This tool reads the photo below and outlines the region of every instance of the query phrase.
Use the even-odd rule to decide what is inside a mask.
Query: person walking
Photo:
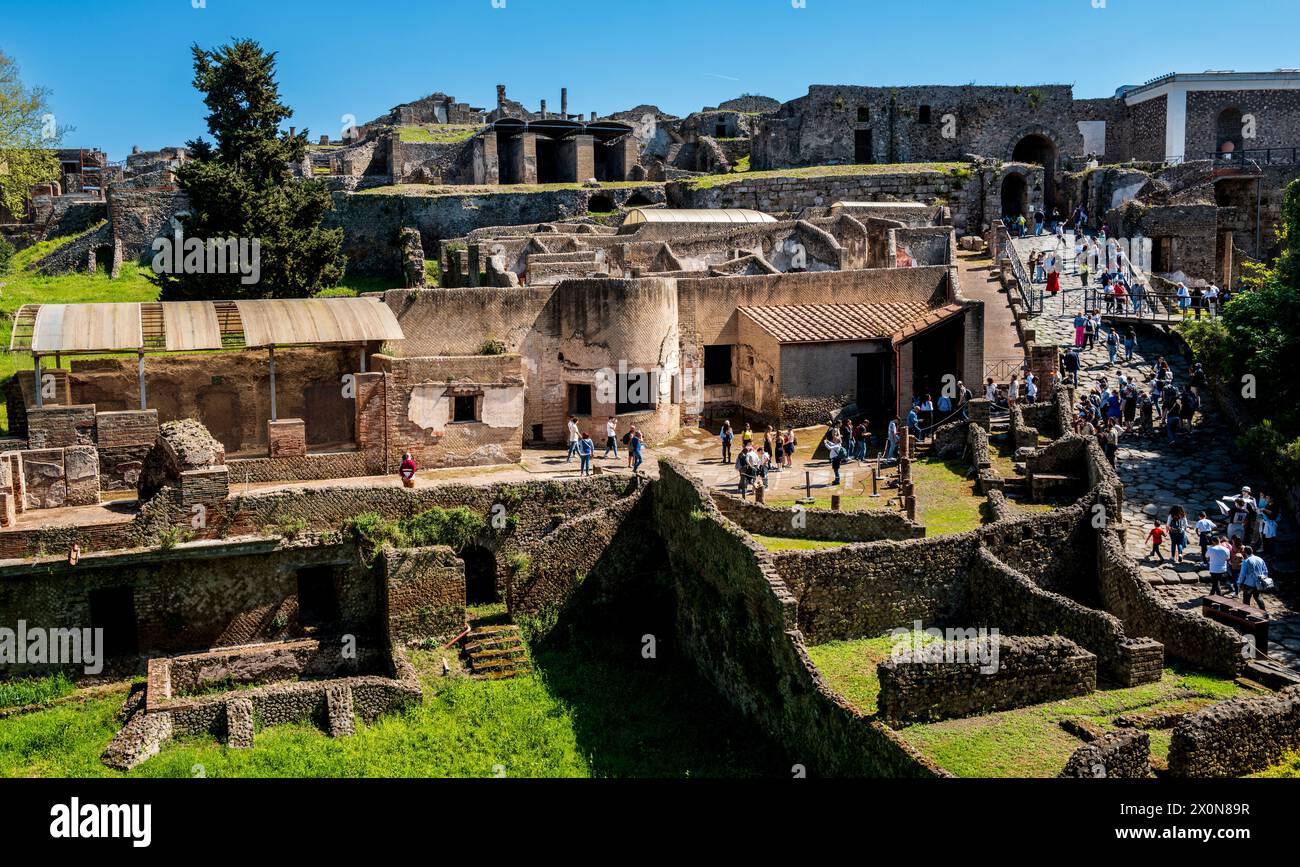
[[[1127,329],[1124,337],[1125,355],[1126,361],[1131,361],[1138,344],[1135,329],[1130,325]]]
[[[724,420],[719,436],[720,438],[722,450],[722,463],[727,464],[732,463],[732,443],[734,438],[734,434],[729,420]]]
[[[568,437],[568,453],[566,459],[566,463],[570,462],[577,452],[577,445],[580,438],[580,431],[576,417],[570,417],[567,425]]]
[[[1228,571],[1230,559],[1232,555],[1232,548],[1223,537],[1212,537],[1212,544],[1206,548],[1205,557],[1210,575],[1211,585],[1211,595],[1221,595],[1226,591],[1231,591],[1234,583],[1233,578]]]
[[[895,415],[888,424],[886,440],[887,447],[884,460],[887,462],[894,462],[897,453],[900,435],[899,434],[899,417]]]
[[[1066,373],[1071,379],[1072,384],[1077,387],[1079,383],[1078,375],[1080,366],[1080,359],[1077,348],[1073,348],[1064,355],[1063,360]]]
[[[606,440],[605,451],[601,459],[608,459],[612,449],[615,460],[619,458],[617,435],[618,425],[616,417],[610,416],[607,421],[606,428]]]
[[[1212,545],[1215,538],[1216,526],[1212,520],[1210,520],[1206,512],[1202,511],[1199,515],[1195,528],[1198,534],[1198,539],[1202,557],[1202,562],[1206,562],[1208,548]]]
[[[577,452],[580,462],[580,476],[587,476],[591,474],[591,463],[594,452],[594,443],[587,432],[582,432],[577,445]]]
[[[750,484],[754,480],[755,469],[750,459],[750,454],[753,450],[751,446],[742,446],[742,450],[738,455],[735,462],[735,468],[738,474],[738,484],[740,496],[744,497]]]
[[[1031,373],[1027,373],[1025,379],[1026,402],[1031,404],[1036,402],[1038,394],[1038,390],[1037,377]]]
[[[840,470],[843,460],[844,450],[841,443],[840,435],[838,431],[833,431],[827,438],[824,443],[827,451],[830,463],[834,473],[834,479],[833,484],[838,486],[841,482]]]
[[[1119,341],[1116,328],[1113,325],[1108,331],[1105,343],[1109,359],[1109,364],[1114,366],[1118,353],[1119,345]]]
[[[1086,333],[1088,322],[1086,311],[1080,311],[1074,318],[1073,322],[1075,331],[1074,336],[1074,347],[1077,349],[1083,348],[1086,341]]]
[[[909,411],[907,418],[907,430],[914,436],[919,443],[923,437],[923,432],[920,423],[920,418],[916,406],[913,406]]]
[[[1153,545],[1149,557],[1155,557],[1163,564],[1164,558],[1161,549],[1166,532],[1161,524],[1157,519],[1145,539]]]
[[[1243,550],[1243,559],[1238,577],[1238,583],[1242,593],[1242,603],[1249,606],[1252,596],[1261,610],[1267,610],[1262,597],[1263,590],[1271,588],[1272,582],[1268,575],[1267,567],[1263,559],[1256,554],[1251,546],[1245,546]]]
[[[1188,519],[1184,508],[1180,505],[1175,505],[1170,511],[1168,523],[1171,546],[1171,559],[1176,563],[1182,562],[1182,556],[1187,546]]]
[[[643,461],[643,451],[644,447],[642,435],[638,428],[632,425],[629,447],[633,462],[632,467],[633,473],[639,475],[639,469]]]

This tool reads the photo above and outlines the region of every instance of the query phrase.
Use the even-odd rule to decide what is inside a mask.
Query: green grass
[[[690,190],[701,190],[749,180],[772,178],[812,178],[851,175],[855,176],[930,173],[944,174],[959,178],[969,177],[971,169],[966,163],[907,163],[903,164],[851,164],[779,169],[764,171],[746,171],[739,174],[708,175],[681,182]]]
[[[927,527],[927,537],[967,532],[986,523],[989,517],[985,498],[977,492],[975,480],[965,478],[970,468],[961,460],[938,461],[933,459],[913,462],[913,480],[917,502],[917,521]]]
[[[422,673],[426,694],[420,705],[357,728],[355,737],[334,739],[306,724],[259,728],[253,750],[231,750],[207,737],[189,737],[172,743],[126,776],[169,777],[209,776],[300,777],[490,777],[502,773],[510,777],[704,777],[788,775],[790,760],[728,707],[692,673],[661,661],[639,659],[620,665],[587,659],[564,650],[534,650],[535,674],[497,681],[436,676],[444,651],[412,651],[412,659]],[[101,765],[98,757],[119,728],[115,715],[124,695],[120,694],[75,705],[66,705],[0,720],[0,776],[124,776]]]
[[[46,702],[71,693],[75,688],[73,683],[62,672],[49,676],[0,682],[0,708],[10,708]]]
[[[841,547],[847,543],[843,542],[768,536],[757,534],[752,534],[754,539],[769,550],[774,551],[801,550],[816,550]]]
[[[456,143],[466,141],[473,137],[483,127],[475,125],[440,125],[431,127],[412,125],[406,125],[399,127],[399,138],[402,143]]]
[[[983,716],[901,728],[902,738],[960,777],[1031,777],[1054,776],[1083,742],[1060,727],[1060,720],[1073,717],[1086,719],[1107,730],[1116,728],[1114,718],[1123,713],[1153,710],[1189,710],[1248,693],[1232,681],[1168,668],[1158,683],[1119,689],[1103,690],[1084,696]],[[1168,756],[1169,730],[1148,730],[1153,755],[1162,758]]]
[[[1293,751],[1286,754],[1281,761],[1269,768],[1250,776],[1258,778],[1300,778],[1300,751]]]
[[[877,666],[891,656],[892,650],[900,638],[888,634],[871,638],[847,641],[835,641],[808,647],[807,652],[832,689],[839,693],[855,708],[870,716],[877,712],[877,701],[880,688]],[[921,642],[926,643],[934,639],[921,633]],[[910,643],[912,639],[909,635],[905,640]]]

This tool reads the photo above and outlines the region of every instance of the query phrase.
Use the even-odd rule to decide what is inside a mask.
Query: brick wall
[[[466,589],[464,563],[449,547],[439,547],[397,550],[386,546],[379,556],[385,588],[383,608],[386,612],[388,633],[401,640],[432,638],[447,639],[458,633],[465,623]]]
[[[902,513],[890,510],[839,511],[774,508],[747,501],[724,493],[714,493],[713,500],[722,514],[749,532],[763,535],[847,542],[867,542],[885,540],[901,540],[925,537],[925,528],[911,521]]]

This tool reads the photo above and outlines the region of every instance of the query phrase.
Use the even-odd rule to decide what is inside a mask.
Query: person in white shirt
[[[1214,539],[1214,534],[1217,528],[1213,521],[1209,519],[1206,512],[1201,512],[1195,527],[1198,533],[1203,562],[1206,561],[1207,551]]]
[[[1020,393],[1020,383],[1017,375],[1013,374],[1010,379],[1008,387],[1008,398],[1010,403],[1015,403],[1019,401]]]
[[[617,421],[615,417],[611,416],[607,421],[606,430],[607,437],[605,451],[602,459],[608,459],[612,448],[614,458],[618,459],[617,438]]]
[[[1034,403],[1036,400],[1038,389],[1036,378],[1033,374],[1027,374],[1025,382],[1026,398],[1029,403]]]
[[[997,392],[997,388],[993,378],[989,376],[985,388],[985,398],[991,402],[996,402]]]
[[[1233,587],[1234,580],[1228,573],[1228,564],[1232,554],[1231,548],[1223,537],[1213,537],[1214,544],[1206,549],[1206,561],[1208,565],[1212,584],[1211,595],[1221,595],[1220,581],[1224,581],[1224,587],[1229,589]]]
[[[578,443],[580,439],[580,432],[576,417],[571,417],[568,423],[568,455],[566,458],[566,463],[570,462],[578,450]]]

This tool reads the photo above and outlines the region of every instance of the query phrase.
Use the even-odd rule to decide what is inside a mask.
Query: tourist
[[[610,416],[607,421],[606,428],[606,444],[604,453],[601,459],[608,459],[612,450],[614,459],[618,459],[618,442],[617,438],[618,428],[618,423],[616,417]]]
[[[1165,421],[1167,432],[1168,443],[1172,445],[1176,442],[1176,437],[1180,424],[1182,408],[1182,399],[1175,388],[1171,386],[1165,391],[1174,395],[1172,404],[1165,407]]]
[[[834,472],[834,485],[839,485],[841,482],[840,469],[843,462],[844,450],[841,443],[840,435],[838,431],[833,431],[824,442],[827,451],[831,466]]]
[[[1195,528],[1198,534],[1198,539],[1203,563],[1206,559],[1206,554],[1215,536],[1216,526],[1206,512],[1202,511],[1199,515]]]
[[[1154,557],[1159,559],[1163,563],[1164,559],[1161,548],[1166,532],[1161,523],[1157,520],[1147,535],[1146,540],[1152,543],[1152,549],[1147,558]]]
[[[1191,301],[1190,291],[1184,282],[1179,282],[1176,289],[1177,305],[1181,313],[1185,315],[1186,310],[1190,307]]]
[[[923,426],[926,431],[932,431],[934,427],[935,415],[934,403],[931,394],[926,394],[920,405],[919,409],[924,423]]]
[[[588,476],[591,472],[591,462],[594,451],[594,443],[587,432],[582,432],[577,445],[577,451],[580,461],[580,476]]]
[[[1049,270],[1047,277],[1047,281],[1046,290],[1050,296],[1055,297],[1060,290],[1060,273],[1056,270]]]
[[[1116,282],[1113,286],[1112,291],[1116,315],[1123,315],[1126,313],[1127,297],[1127,290],[1123,283]]]
[[[1191,304],[1196,319],[1200,321],[1202,313],[1204,290],[1198,284],[1191,292]]]
[[[580,438],[580,432],[576,416],[570,418],[567,424],[568,434],[568,453],[566,459],[566,463],[570,462],[577,452],[577,445]]]
[[[1243,538],[1249,514],[1245,500],[1238,496],[1233,502],[1231,509],[1227,510],[1228,520],[1226,531],[1230,539]]]
[[[1086,348],[1090,350],[1095,348],[1099,333],[1102,327],[1101,315],[1099,309],[1093,309],[1088,318],[1086,334]]]
[[[732,445],[734,437],[734,433],[729,420],[724,420],[721,430],[719,434],[722,448],[722,463],[727,464],[732,463]]]
[[[1232,549],[1224,537],[1211,537],[1212,544],[1205,549],[1204,557],[1210,573],[1211,587],[1211,595],[1221,595],[1225,592],[1232,592],[1234,585],[1233,576],[1229,574],[1229,561],[1232,555]],[[1222,590],[1219,584],[1223,581]]]
[[[1215,318],[1221,293],[1217,285],[1211,283],[1204,293],[1203,301],[1210,318]]]
[[[1078,386],[1078,376],[1080,365],[1080,359],[1077,349],[1072,348],[1063,356],[1063,362],[1066,374],[1070,377],[1073,385]]]
[[[886,443],[887,447],[884,461],[889,462],[894,461],[898,449],[899,439],[899,417],[895,415],[888,424],[887,430]]]
[[[1182,562],[1182,556],[1188,544],[1187,534],[1189,522],[1184,508],[1180,505],[1175,505],[1170,511],[1168,525],[1171,544],[1171,559],[1176,563]]]
[[[1008,405],[1019,403],[1020,399],[1020,382],[1018,376],[1013,373],[1010,378],[1008,385]]]
[[[748,487],[755,477],[757,466],[757,461],[751,461],[752,445],[743,446],[735,461],[735,468],[738,474],[738,484],[739,492],[742,497],[746,494]]]
[[[1088,323],[1088,319],[1086,311],[1080,311],[1074,318],[1073,322],[1075,331],[1074,336],[1074,348],[1083,348],[1086,340],[1086,331]]]
[[[785,462],[786,468],[792,468],[793,462],[793,456],[795,452],[797,444],[797,438],[792,426],[787,428],[783,441]]]
[[[1125,433],[1133,433],[1139,403],[1137,390],[1132,384],[1127,384],[1122,388],[1123,400],[1123,412],[1122,416]]]
[[[1183,430],[1188,433],[1192,432],[1195,415],[1200,406],[1200,399],[1195,389],[1189,387],[1181,396],[1179,401],[1181,425]]]
[[[997,387],[993,377],[988,377],[985,386],[985,399],[991,403],[996,405],[997,397]]]
[[[1038,391],[1037,378],[1032,374],[1026,374],[1025,382],[1026,402],[1031,404],[1036,402]]]
[[[960,412],[962,419],[968,419],[968,408],[972,395],[970,389],[964,385],[963,381],[957,381],[956,409]]]
[[[867,458],[869,430],[869,419],[864,417],[859,421],[854,430],[855,448],[854,459],[861,463]]]
[[[752,445],[753,439],[753,432],[749,423],[747,422],[742,433],[742,446],[748,446]]]
[[[643,461],[643,438],[641,433],[636,426],[632,426],[629,447],[633,462],[632,467],[633,474],[639,474],[639,469]]]
[[[1041,236],[1042,234],[1045,221],[1045,216],[1041,209],[1036,209],[1034,214],[1035,232],[1035,236]]]
[[[1245,557],[1241,535],[1231,537],[1229,547],[1231,551],[1228,564],[1229,576],[1233,580],[1232,591],[1228,595],[1236,595],[1240,588],[1237,580],[1239,575],[1241,566]]]
[[[1126,331],[1124,341],[1126,361],[1131,361],[1137,348],[1137,336],[1134,328],[1130,325]]]
[[[1113,326],[1108,329],[1107,337],[1105,343],[1109,359],[1109,364],[1114,365],[1118,354],[1119,342],[1117,329]]]
[[[1025,238],[1027,222],[1024,215],[1021,214],[1016,217],[1015,224],[1018,235],[1021,238]]]
[[[418,470],[417,465],[410,452],[404,452],[399,467],[399,475],[405,487],[415,487],[415,476]]]
[[[1117,420],[1112,419],[1108,421],[1103,444],[1103,449],[1108,461],[1113,468],[1116,464],[1116,459],[1119,440],[1119,425]]]
[[[764,434],[762,450],[764,456],[771,456],[774,452],[774,429],[770,424]]]
[[[1252,595],[1261,610],[1267,610],[1262,598],[1262,594],[1264,590],[1271,588],[1272,582],[1268,575],[1267,567],[1263,559],[1256,554],[1251,546],[1245,546],[1243,550],[1243,560],[1237,577],[1238,585],[1241,590],[1243,604],[1249,605]]]
[[[907,418],[906,426],[909,433],[915,437],[918,442],[922,440],[923,436],[923,432],[920,423],[920,418],[916,407],[914,405],[909,411]]]

